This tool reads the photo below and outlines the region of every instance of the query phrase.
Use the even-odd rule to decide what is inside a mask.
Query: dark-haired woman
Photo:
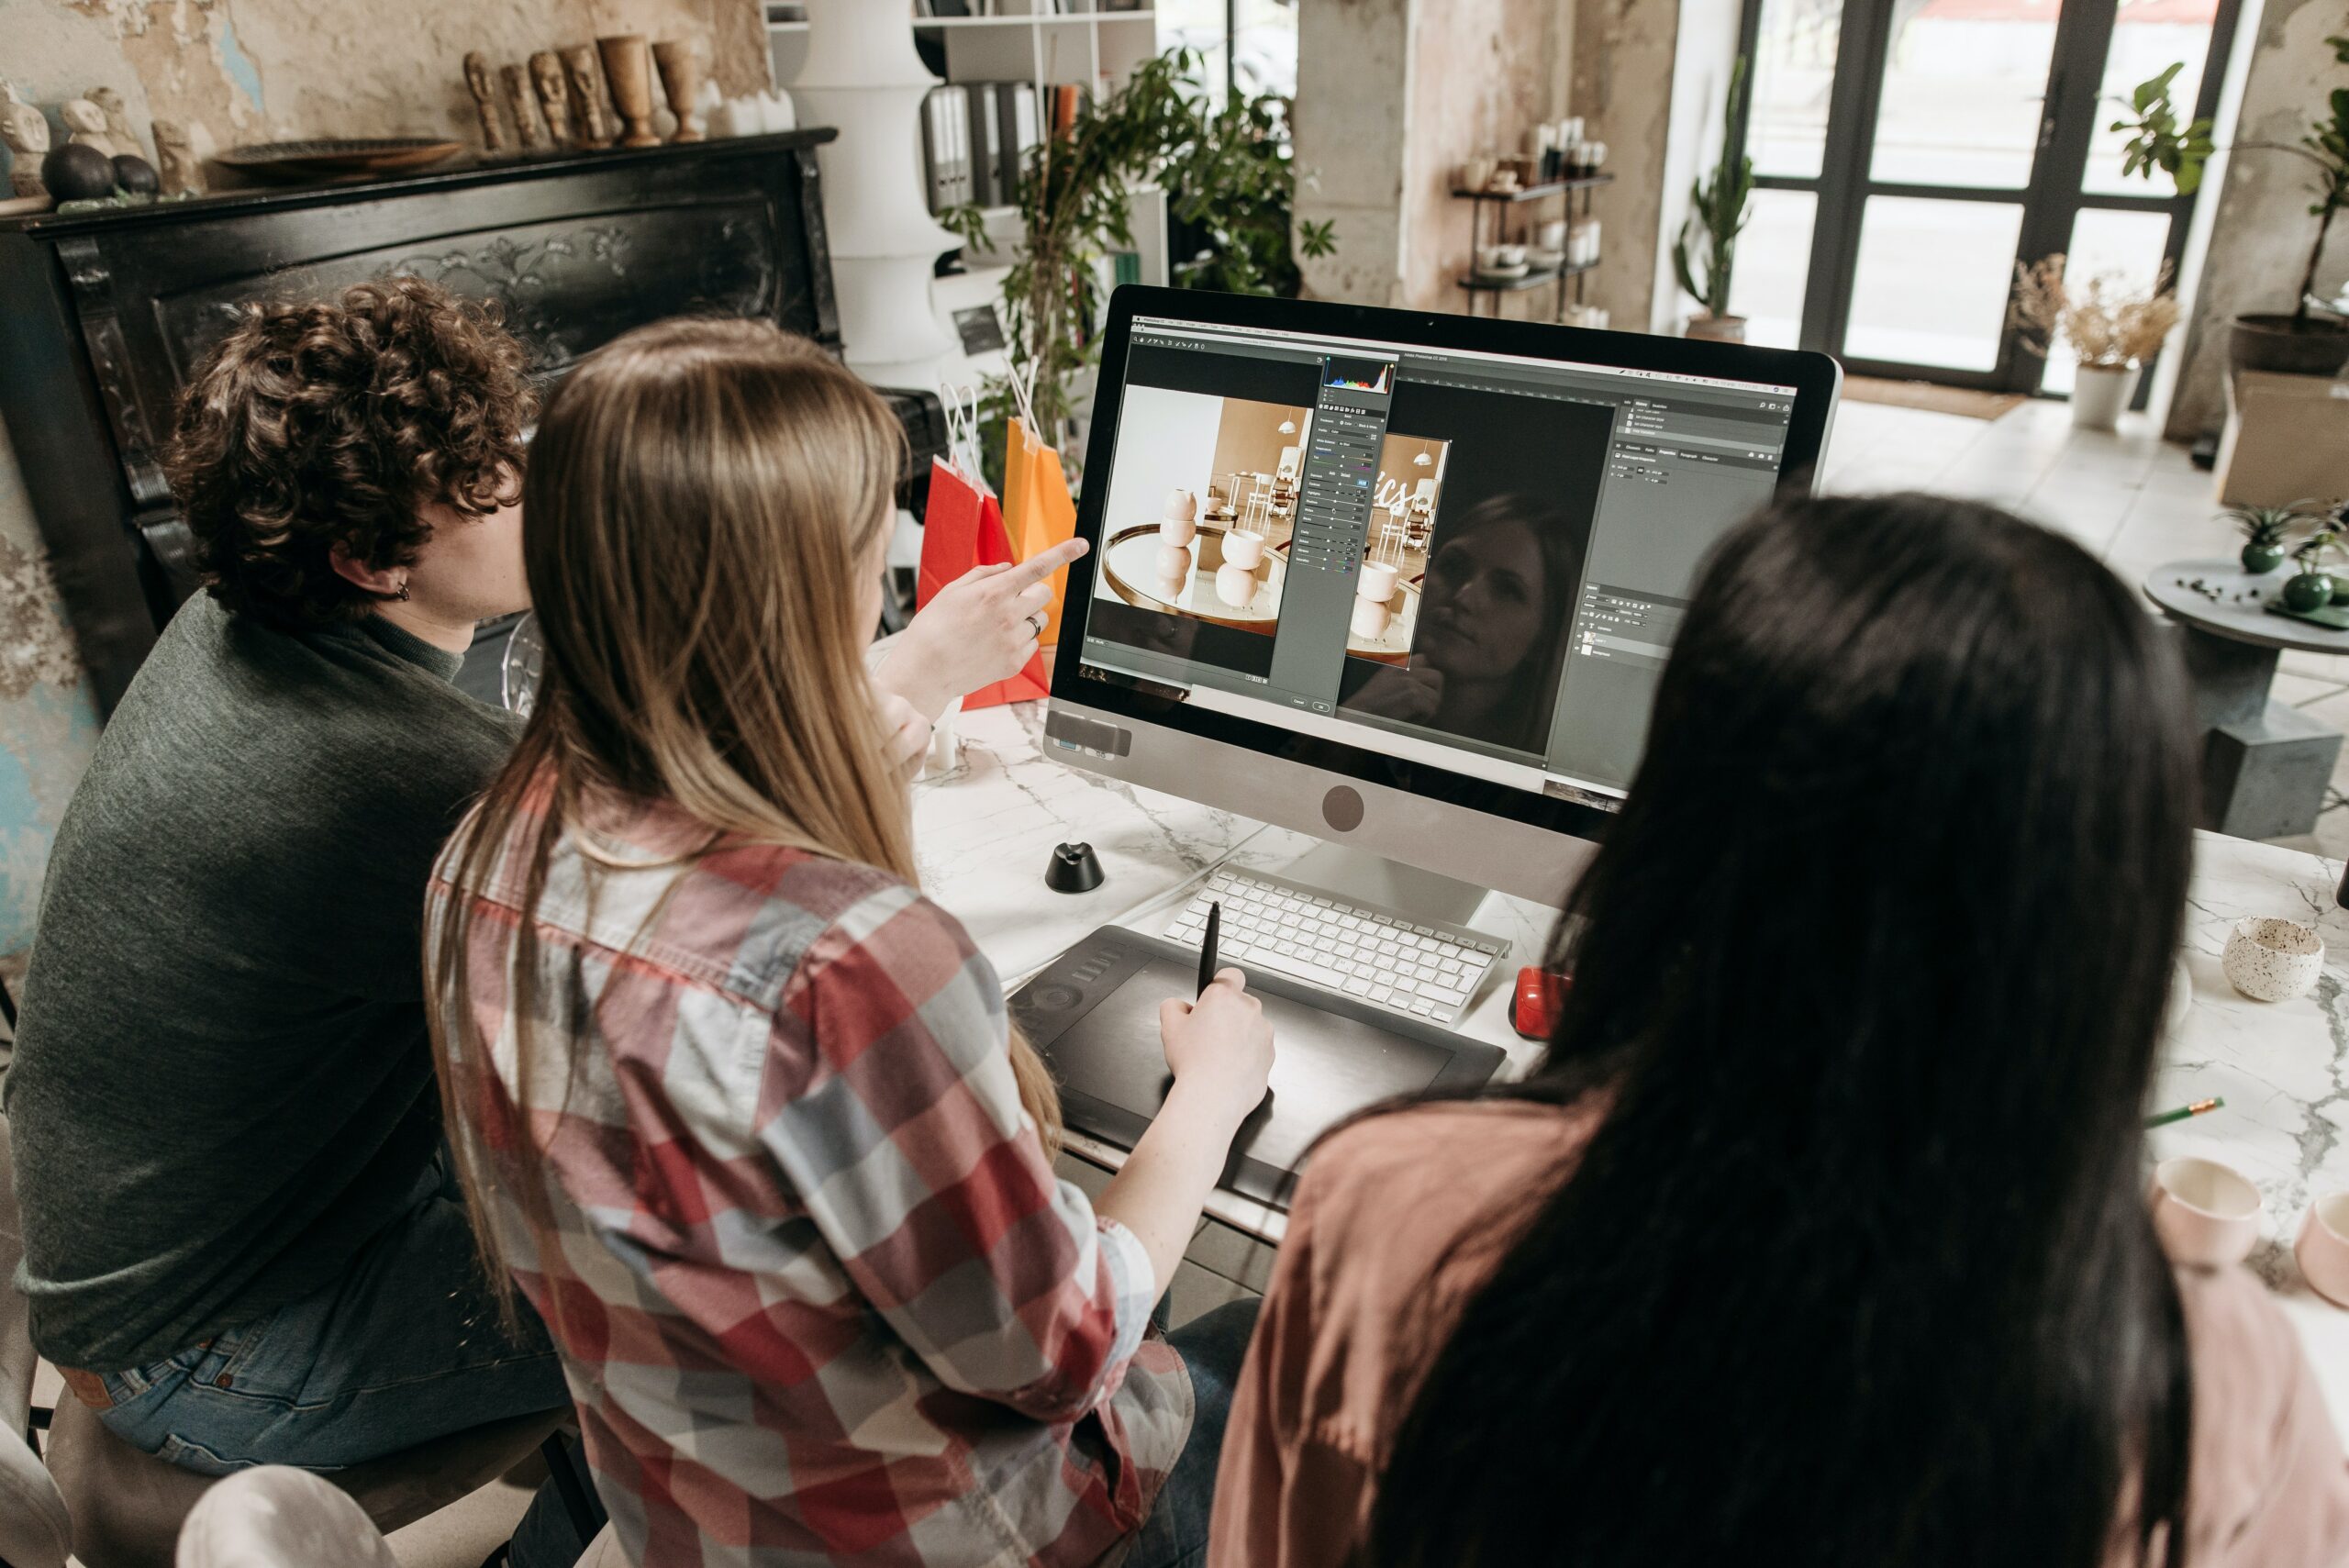
[[[1588,923],[1569,961],[1575,981],[1542,1070],[1480,1100],[1377,1114],[1331,1136],[1308,1166],[1230,1421],[1210,1561],[1230,1567],[1576,1564],[1580,1568],[1767,1562],[1871,1568],[1928,1564],[2319,1564],[2349,1561],[2349,1485],[2342,1449],[2286,1322],[2246,1273],[2172,1270],[2142,1204],[2143,1116],[2188,877],[2194,783],[2176,670],[2146,616],[2119,583],[2072,543],[1986,507],[1909,495],[1792,505],[1741,527],[1708,564],[1658,697],[1649,751],[1619,822],[1570,904]]]

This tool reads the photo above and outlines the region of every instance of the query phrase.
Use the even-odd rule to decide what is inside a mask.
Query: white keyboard
[[[1419,924],[1270,877],[1218,872],[1197,890],[1163,933],[1171,940],[1197,949],[1201,944],[1209,904],[1219,902],[1219,960],[1276,973],[1397,1012],[1449,1026],[1467,1008],[1494,962],[1508,951],[1504,943],[1462,928]]]

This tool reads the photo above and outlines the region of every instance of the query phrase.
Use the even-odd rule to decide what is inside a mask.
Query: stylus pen
[[[1210,903],[1202,938],[1197,991],[1202,995],[1216,975],[1218,964],[1218,942],[1219,928],[1219,901]]]
[[[2212,1096],[2149,1118],[2145,1123],[2146,1128],[2152,1129],[2188,1119],[2223,1106],[2224,1103],[2222,1097]]]

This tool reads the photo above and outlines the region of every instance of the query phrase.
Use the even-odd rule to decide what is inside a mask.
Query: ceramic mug
[[[1475,252],[1478,270],[1488,273],[1503,271],[1513,264],[1503,260],[1503,253],[1510,248],[1499,245],[1484,245],[1476,248]]]
[[[1169,491],[1163,515],[1166,520],[1191,521],[1197,519],[1197,501],[1195,492],[1183,488],[1176,488]]]
[[[1459,189],[1473,192],[1480,192],[1486,189],[1495,172],[1495,160],[1488,156],[1470,160],[1461,165],[1458,172]]]
[[[1226,605],[1235,608],[1244,608],[1253,600],[1258,585],[1252,572],[1237,565],[1227,564],[1219,569],[1215,581],[1217,595]]]
[[[1548,220],[1540,225],[1536,234],[1539,247],[1547,250],[1563,250],[1565,244],[1568,228],[1567,221],[1562,218]]]
[[[1162,520],[1159,529],[1163,547],[1179,550],[1189,545],[1197,535],[1197,523],[1187,518],[1170,516]]]
[[[1385,606],[1392,599],[1398,575],[1398,568],[1391,562],[1365,562],[1361,566],[1357,590],[1358,598]]]
[[[2228,937],[2222,954],[2222,969],[2228,980],[2241,994],[2257,1000],[2274,1002],[2292,999],[2307,992],[2314,984],[2321,969],[2325,954],[2324,944],[2311,927],[2287,918],[2253,917],[2238,920]]]
[[[1158,579],[1162,582],[1178,582],[1189,575],[1193,565],[1192,557],[1188,550],[1174,544],[1162,544],[1157,552],[1155,565]]]
[[[2221,1162],[2196,1156],[2178,1156],[2161,1162],[2154,1170],[2150,1195],[2154,1226],[2172,1262],[2217,1268],[2241,1262],[2250,1252],[2259,1235],[2262,1197],[2254,1183]]]
[[[2318,1294],[2337,1306],[2349,1307],[2349,1192],[2324,1194],[2315,1197],[2305,1213],[2294,1251],[2305,1279]]]
[[[1225,534],[1221,552],[1224,565],[1252,573],[1264,560],[1266,541],[1263,534],[1250,529],[1233,529]]]
[[[1367,640],[1375,640],[1384,635],[1391,622],[1392,613],[1386,603],[1359,596],[1353,603],[1350,624],[1352,634]]]

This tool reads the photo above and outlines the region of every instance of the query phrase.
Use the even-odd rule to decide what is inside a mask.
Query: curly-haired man
[[[421,890],[440,841],[512,746],[511,721],[452,686],[476,620],[526,605],[516,499],[533,401],[518,344],[479,310],[415,279],[354,286],[335,302],[260,307],[231,331],[191,383],[168,461],[209,584],[168,626],[112,719],[56,838],[7,1092],[36,1343],[116,1434],[184,1466],[216,1473],[265,1462],[339,1468],[484,1422],[568,1405],[560,1366],[537,1325],[503,1326],[479,1275],[464,1211],[444,1174],[419,977]],[[516,1542],[516,1557],[554,1561],[568,1531],[545,1499]]]

